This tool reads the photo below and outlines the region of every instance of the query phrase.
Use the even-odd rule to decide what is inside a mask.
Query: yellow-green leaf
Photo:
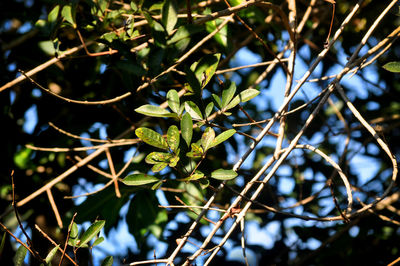
[[[206,151],[211,147],[213,140],[214,142],[215,136],[215,132],[211,127],[207,127],[205,131],[202,136],[201,141],[202,146],[204,151]]]
[[[174,125],[173,125],[169,127],[167,134],[167,142],[169,146],[169,147],[172,151],[176,151],[179,146],[180,140],[180,136],[179,129]]]
[[[142,140],[146,143],[150,145],[158,148],[167,150],[168,149],[168,145],[164,138],[160,134],[153,130],[146,128],[142,127],[135,130],[135,134]]]

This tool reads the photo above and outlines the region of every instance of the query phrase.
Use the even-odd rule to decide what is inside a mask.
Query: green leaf
[[[227,110],[228,110],[233,108],[240,103],[240,97],[238,94],[237,96],[233,98],[233,99],[227,106],[222,109]]]
[[[173,125],[169,127],[167,134],[167,142],[169,146],[170,149],[175,152],[179,146],[180,140],[180,136],[179,129],[174,125]]]
[[[26,169],[29,165],[30,159],[31,153],[32,155],[32,150],[24,147],[14,155],[14,161],[15,165],[19,167],[21,169]]]
[[[190,101],[186,101],[185,104],[185,108],[186,112],[188,112],[193,119],[202,120],[203,120],[203,117],[201,112],[199,108],[194,102]]]
[[[75,28],[76,28],[76,25],[74,17],[72,13],[72,9],[71,5],[65,5],[62,10],[61,12],[61,16],[69,23]]]
[[[219,96],[215,94],[212,94],[213,99],[216,105],[219,109],[222,109],[222,105],[221,100]]]
[[[159,181],[159,179],[153,176],[145,174],[132,174],[130,175],[129,175],[122,180],[122,183],[129,186],[138,186],[153,183]]]
[[[56,51],[54,45],[53,41],[49,41],[51,40],[47,41],[42,41],[38,43],[39,48],[48,55],[50,56],[54,56]]]
[[[398,61],[394,62],[390,62],[384,65],[383,68],[388,71],[396,73],[399,73],[400,71],[400,62]]]
[[[173,155],[169,153],[157,152],[151,152],[151,153],[147,155],[145,159],[146,163],[151,164],[156,164],[160,162],[169,162],[169,161],[173,156]]]
[[[103,242],[104,241],[104,237],[100,237],[98,238],[94,241],[92,246],[96,246]]]
[[[185,141],[188,147],[189,147],[192,139],[193,131],[193,122],[191,117],[189,113],[185,113],[182,118],[181,123],[181,131],[182,137]]]
[[[27,249],[22,245],[20,245],[16,252],[16,253],[13,259],[14,263],[15,266],[23,266],[24,264],[24,260],[27,254]]]
[[[70,234],[69,236],[73,238],[79,237],[78,236],[78,227],[76,223],[74,221],[69,227]]]
[[[59,245],[58,245],[52,249],[48,254],[45,259],[46,264],[48,264],[48,266],[51,262],[54,256],[58,250],[59,249]]]
[[[174,156],[174,157],[170,159],[168,166],[171,167],[175,167],[180,159],[180,157],[178,156]]]
[[[166,110],[158,106],[157,106],[146,104],[134,110],[137,112],[148,116],[155,117],[177,117],[177,115]]]
[[[203,149],[198,145],[199,144],[193,143],[191,145],[191,151],[186,154],[189,157],[194,158],[198,158],[202,156],[204,152],[203,153]]]
[[[88,229],[83,233],[80,239],[80,243],[79,243],[78,247],[82,247],[85,243],[86,244],[96,236],[104,226],[105,224],[105,220],[99,220],[90,225]]]
[[[211,102],[206,106],[205,111],[205,116],[207,117],[212,113],[214,106],[214,104],[215,103]]]
[[[168,167],[168,163],[164,162],[161,162],[154,164],[151,170],[155,173],[159,172],[165,168],[167,165]]]
[[[178,18],[178,9],[175,1],[173,0],[165,0],[163,5],[162,12],[162,18],[161,20],[169,36],[172,32],[177,22]]]
[[[169,90],[167,94],[167,100],[169,108],[174,112],[179,115],[180,113],[180,101],[179,96],[176,90]]]
[[[208,179],[202,178],[204,179],[200,179],[199,182],[202,189],[206,189],[209,185],[210,183]]]
[[[210,147],[210,148],[218,145],[226,140],[232,136],[236,133],[236,130],[232,129],[229,129],[220,134],[215,138]]]
[[[230,102],[235,94],[236,90],[236,84],[233,82],[231,82],[228,88],[224,90],[223,89],[222,95],[222,99],[221,104],[222,108],[226,107]]]
[[[138,11],[138,7],[136,3],[134,2],[136,1],[131,1],[130,6],[133,12],[137,12]]]
[[[255,89],[250,88],[243,91],[239,94],[240,100],[241,102],[245,102],[250,100],[255,97],[261,92]]]
[[[204,177],[204,173],[200,172],[202,171],[196,170],[194,174],[193,174],[189,177],[190,179],[188,180],[197,180]]]
[[[50,12],[48,15],[48,21],[51,23],[55,23],[58,17],[60,6],[58,5],[56,5]]]
[[[112,266],[113,264],[113,258],[112,256],[108,256],[102,261],[101,266]]]
[[[228,25],[225,25],[218,33],[213,36],[217,43],[225,49],[228,49]],[[210,33],[217,29],[217,27],[221,24],[223,20],[221,19],[217,19],[215,20],[209,21],[205,23],[206,25],[206,30]]]
[[[206,55],[202,58],[200,60],[197,64],[194,72],[198,81],[201,86],[199,87],[203,88],[206,86],[213,76],[218,66],[221,55],[221,54],[217,53],[217,54],[210,55]]]
[[[167,150],[168,149],[168,145],[164,138],[160,134],[153,130],[146,128],[142,127],[135,130],[135,134],[142,140],[146,143],[150,145],[158,148]]]
[[[168,46],[169,45],[180,41],[186,39],[188,39],[196,33],[202,31],[203,29],[204,28],[198,25],[190,24],[188,25],[184,25],[180,26],[176,32],[171,38],[171,39],[167,41]]]
[[[215,137],[215,132],[211,127],[207,127],[205,131],[202,136],[201,141],[201,142],[204,152],[208,150],[211,146],[213,141],[214,141]]]
[[[235,171],[231,170],[218,169],[218,170],[213,171],[211,174],[211,178],[213,178],[219,180],[229,180],[233,179],[238,175]]]

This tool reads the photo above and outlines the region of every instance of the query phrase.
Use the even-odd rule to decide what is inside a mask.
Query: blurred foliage
[[[261,83],[249,88],[266,68],[262,66],[216,75],[217,70],[248,64],[246,60],[268,61],[275,59],[258,40],[244,41],[252,35],[240,22],[230,22],[181,63],[180,58],[224,22],[221,18],[195,23],[208,15],[227,8],[223,1],[105,1],[10,0],[0,2],[1,86],[21,75],[18,70],[28,71],[52,58],[82,44],[79,35],[88,43],[89,54],[82,49],[32,76],[34,80],[55,93],[71,99],[86,101],[107,100],[130,92],[130,97],[109,104],[89,105],[69,103],[40,90],[36,85],[26,81],[0,92],[1,149],[0,186],[2,221],[13,232],[19,227],[10,208],[12,200],[10,172],[14,169],[16,201],[20,201],[71,167],[91,152],[85,151],[50,152],[34,150],[26,146],[72,148],[100,144],[93,141],[74,138],[61,133],[49,126],[49,122],[71,133],[85,138],[111,140],[130,129],[124,138],[139,139],[141,143],[110,148],[115,170],[119,171],[130,157],[134,157],[118,183],[121,197],[117,199],[113,185],[99,192],[76,201],[63,197],[95,191],[110,180],[84,166],[53,187],[52,192],[65,228],[59,229],[48,198],[43,194],[18,209],[21,217],[30,232],[35,249],[44,257],[48,253],[57,264],[60,258],[50,252],[54,247],[33,228],[36,223],[58,243],[64,243],[73,214],[77,213],[75,223],[91,222],[92,226],[83,233],[69,244],[74,247],[95,246],[103,240],[98,235],[104,225],[104,238],[111,237],[120,223],[126,223],[129,233],[135,238],[134,248],[121,249],[122,254],[104,250],[104,265],[153,258],[153,250],[166,243],[166,254],[157,254],[157,259],[169,255],[197,215],[189,210],[160,208],[159,205],[179,205],[176,196],[187,205],[203,205],[223,179],[229,186],[218,194],[215,205],[224,209],[274,152],[276,138],[271,134],[257,148],[254,155],[238,173],[231,170],[236,158],[242,155],[252,141],[246,135],[256,136],[261,130],[253,125],[232,128],[232,124],[251,123],[242,108],[255,122],[271,118],[280,104],[276,99],[276,87],[283,95],[284,85],[274,82],[283,72],[279,64]],[[271,235],[267,228],[274,223],[278,229],[265,246],[260,240],[247,246],[256,253],[259,265],[282,265],[293,264],[330,265],[335,264],[380,265],[389,263],[398,257],[399,230],[397,224],[381,220],[378,216],[365,214],[349,222],[309,222],[270,212],[255,204],[245,219],[258,225],[258,230]],[[312,144],[339,162],[363,202],[369,202],[384,191],[390,179],[390,161],[345,106],[339,95],[332,94],[336,108],[326,105],[302,137],[301,143]],[[342,84],[356,107],[386,141],[396,157],[400,157],[400,75],[386,70],[397,72],[400,49],[396,43],[373,64]],[[296,149],[284,163],[285,171],[278,171],[264,189],[257,201],[276,208],[284,208],[318,193],[318,197],[304,206],[286,209],[290,213],[313,215],[319,217],[339,215],[326,182],[332,175],[334,169],[314,153]],[[352,54],[367,30],[389,1],[366,0],[339,40],[321,63],[314,78],[334,74],[343,61]],[[331,4],[325,1],[317,1],[297,42],[298,55],[296,65],[310,65],[322,49],[328,32],[332,13]],[[267,44],[275,53],[281,51],[289,39],[280,14],[260,3],[237,13]],[[373,47],[399,26],[398,4],[384,19],[367,43],[366,48]],[[290,140],[296,135],[318,102],[314,101],[305,108],[288,116],[285,136]],[[2,233],[1,264],[8,265],[21,260],[26,249],[17,247],[8,234],[4,244]],[[330,83],[326,80],[306,85],[289,107],[293,109],[309,101]],[[333,27],[334,32],[354,5],[354,1],[337,1]],[[214,263],[233,265],[226,259],[231,247],[240,247],[241,232],[232,234],[227,248],[222,248]],[[341,180],[333,175],[333,189],[340,208],[346,209],[346,198]],[[335,108],[340,110],[350,130],[351,144],[341,160],[347,129],[336,115]],[[111,172],[103,154],[90,162],[92,166]],[[399,201],[391,205],[397,212],[379,209],[379,213],[398,221]],[[311,1],[300,0],[296,2],[298,23]],[[88,249],[81,249],[77,255],[80,265],[87,265],[90,258]],[[367,158],[378,170],[372,173],[353,158]],[[191,236],[192,242],[202,242],[206,235],[202,229]],[[289,13],[286,1],[271,1],[285,13]],[[191,251],[185,248],[176,260],[180,263]],[[160,74],[178,62],[176,71]],[[305,72],[304,68],[296,68],[295,78]],[[189,13],[186,4],[191,2],[191,17],[179,15]],[[137,87],[155,80],[152,84],[139,91]],[[165,100],[168,104],[167,110],[159,107]],[[244,1],[229,1],[232,7]],[[186,93],[179,98],[178,92],[186,88]],[[202,227],[209,227],[209,222],[202,220]],[[361,208],[360,203],[356,201],[353,208]],[[228,228],[223,228],[218,236],[222,236]],[[31,258],[32,266],[39,263]]]

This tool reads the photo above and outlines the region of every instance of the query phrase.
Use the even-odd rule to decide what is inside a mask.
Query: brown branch
[[[60,245],[58,244],[53,240],[43,231],[41,229],[37,224],[35,224],[35,228],[47,239],[56,247]],[[69,254],[63,253],[65,254],[65,258],[66,256],[71,262],[72,263],[77,266],[79,265],[68,255]],[[59,249],[58,249],[62,254],[63,252],[63,251]]]

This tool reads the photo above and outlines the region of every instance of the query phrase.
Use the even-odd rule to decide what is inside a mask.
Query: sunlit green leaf
[[[222,109],[222,104],[221,100],[219,96],[215,94],[212,94],[213,99],[216,105],[219,109]]]
[[[218,66],[221,55],[221,54],[217,53],[217,54],[210,55],[206,55],[197,63],[196,67],[195,72],[194,72],[198,81],[201,86],[202,89],[206,86],[213,76]]]
[[[190,101],[186,101],[185,104],[185,108],[186,112],[188,112],[193,119],[202,120],[203,118],[202,114],[199,108],[194,102]]]
[[[169,90],[167,94],[167,99],[168,105],[171,110],[179,115],[180,113],[180,101],[179,96],[176,90]]]
[[[218,145],[226,140],[232,136],[236,133],[236,130],[232,129],[228,129],[230,130],[227,130],[218,135],[211,144],[210,148]]]
[[[228,88],[223,90],[222,94],[222,98],[221,102],[222,108],[226,107],[230,102],[235,94],[236,90],[236,84],[233,82],[231,82]]]
[[[237,96],[233,98],[229,104],[224,108],[224,110],[228,110],[233,108],[240,103],[240,97],[238,94]]]
[[[215,103],[211,102],[206,106],[205,111],[205,116],[207,117],[212,113],[214,106],[214,104]]]
[[[74,221],[71,225],[70,223],[68,230],[69,230],[69,238],[72,239],[72,240],[77,238],[79,233],[78,226]]]
[[[189,157],[194,158],[198,158],[202,156],[204,152],[203,151],[202,147],[201,147],[195,143],[192,143],[191,146],[191,151],[186,154]]]
[[[20,245],[17,250],[15,255],[13,259],[14,263],[15,266],[23,266],[24,264],[24,260],[27,254],[27,249],[22,245]]]
[[[175,1],[173,0],[165,0],[163,5],[162,12],[162,22],[169,36],[172,32],[177,22],[178,18],[178,9]]]
[[[167,166],[168,166],[168,163],[164,162],[161,162],[154,164],[151,170],[155,173],[156,173],[162,170]]]
[[[157,106],[146,104],[134,110],[137,112],[148,116],[157,117],[177,117],[177,115],[166,110],[158,106]]]
[[[82,247],[85,243],[86,244],[96,236],[104,226],[105,224],[105,220],[99,220],[90,225],[88,229],[84,232],[80,238],[80,242],[78,246],[78,247]]]
[[[382,67],[388,71],[396,73],[399,73],[400,71],[400,62],[398,61],[394,62],[390,62],[384,65],[384,66]]]
[[[169,161],[173,156],[173,155],[169,153],[159,152],[151,152],[151,153],[147,155],[145,159],[146,163],[151,164],[156,164],[160,162],[169,162]]]
[[[260,93],[260,91],[255,89],[250,88],[243,91],[239,94],[240,100],[241,102],[245,102],[250,100],[255,97]]]
[[[32,153],[32,150],[28,148],[22,148],[21,150],[17,152],[14,156],[14,161],[15,165],[22,169],[23,169],[27,168],[30,161],[30,157]]]
[[[74,17],[73,12],[71,5],[66,5],[62,8],[61,15],[65,21],[69,22],[75,29],[76,27],[76,25]]]
[[[213,142],[215,138],[215,131],[210,127],[208,127],[203,134],[201,140],[201,142],[204,152],[208,150],[212,145]]]
[[[180,159],[180,158],[179,156],[176,156],[172,157],[169,161],[169,167],[175,167]]]
[[[189,113],[185,113],[182,118],[181,123],[181,131],[182,137],[185,141],[188,147],[189,147],[192,139],[193,129],[193,122],[191,117]]]
[[[213,37],[220,46],[225,49],[228,49],[228,25],[225,25],[218,33],[213,36]],[[221,19],[217,19],[215,20],[214,20],[206,22],[206,28],[209,33],[210,33],[217,29],[217,27],[221,24],[223,20]]]
[[[169,146],[169,147],[172,151],[176,151],[176,150],[179,146],[180,140],[180,136],[179,129],[174,125],[173,125],[169,127],[167,134],[167,142]]]
[[[168,145],[164,138],[158,133],[156,131],[146,128],[142,127],[135,130],[135,134],[142,140],[146,143],[152,146],[162,149],[168,149]]]
[[[52,249],[48,254],[45,259],[46,264],[50,264],[54,256],[57,252],[59,248],[59,245],[58,245]]]
[[[56,5],[50,12],[48,15],[48,20],[51,24],[52,23],[56,22],[59,13],[60,7],[59,5]]]
[[[138,186],[153,183],[159,181],[159,179],[153,176],[145,174],[131,174],[124,178],[121,182],[129,186]]]
[[[230,180],[235,178],[236,176],[237,178],[237,173],[235,171],[231,170],[217,169],[219,170],[216,170],[211,173],[211,177],[215,179],[222,180]]]

